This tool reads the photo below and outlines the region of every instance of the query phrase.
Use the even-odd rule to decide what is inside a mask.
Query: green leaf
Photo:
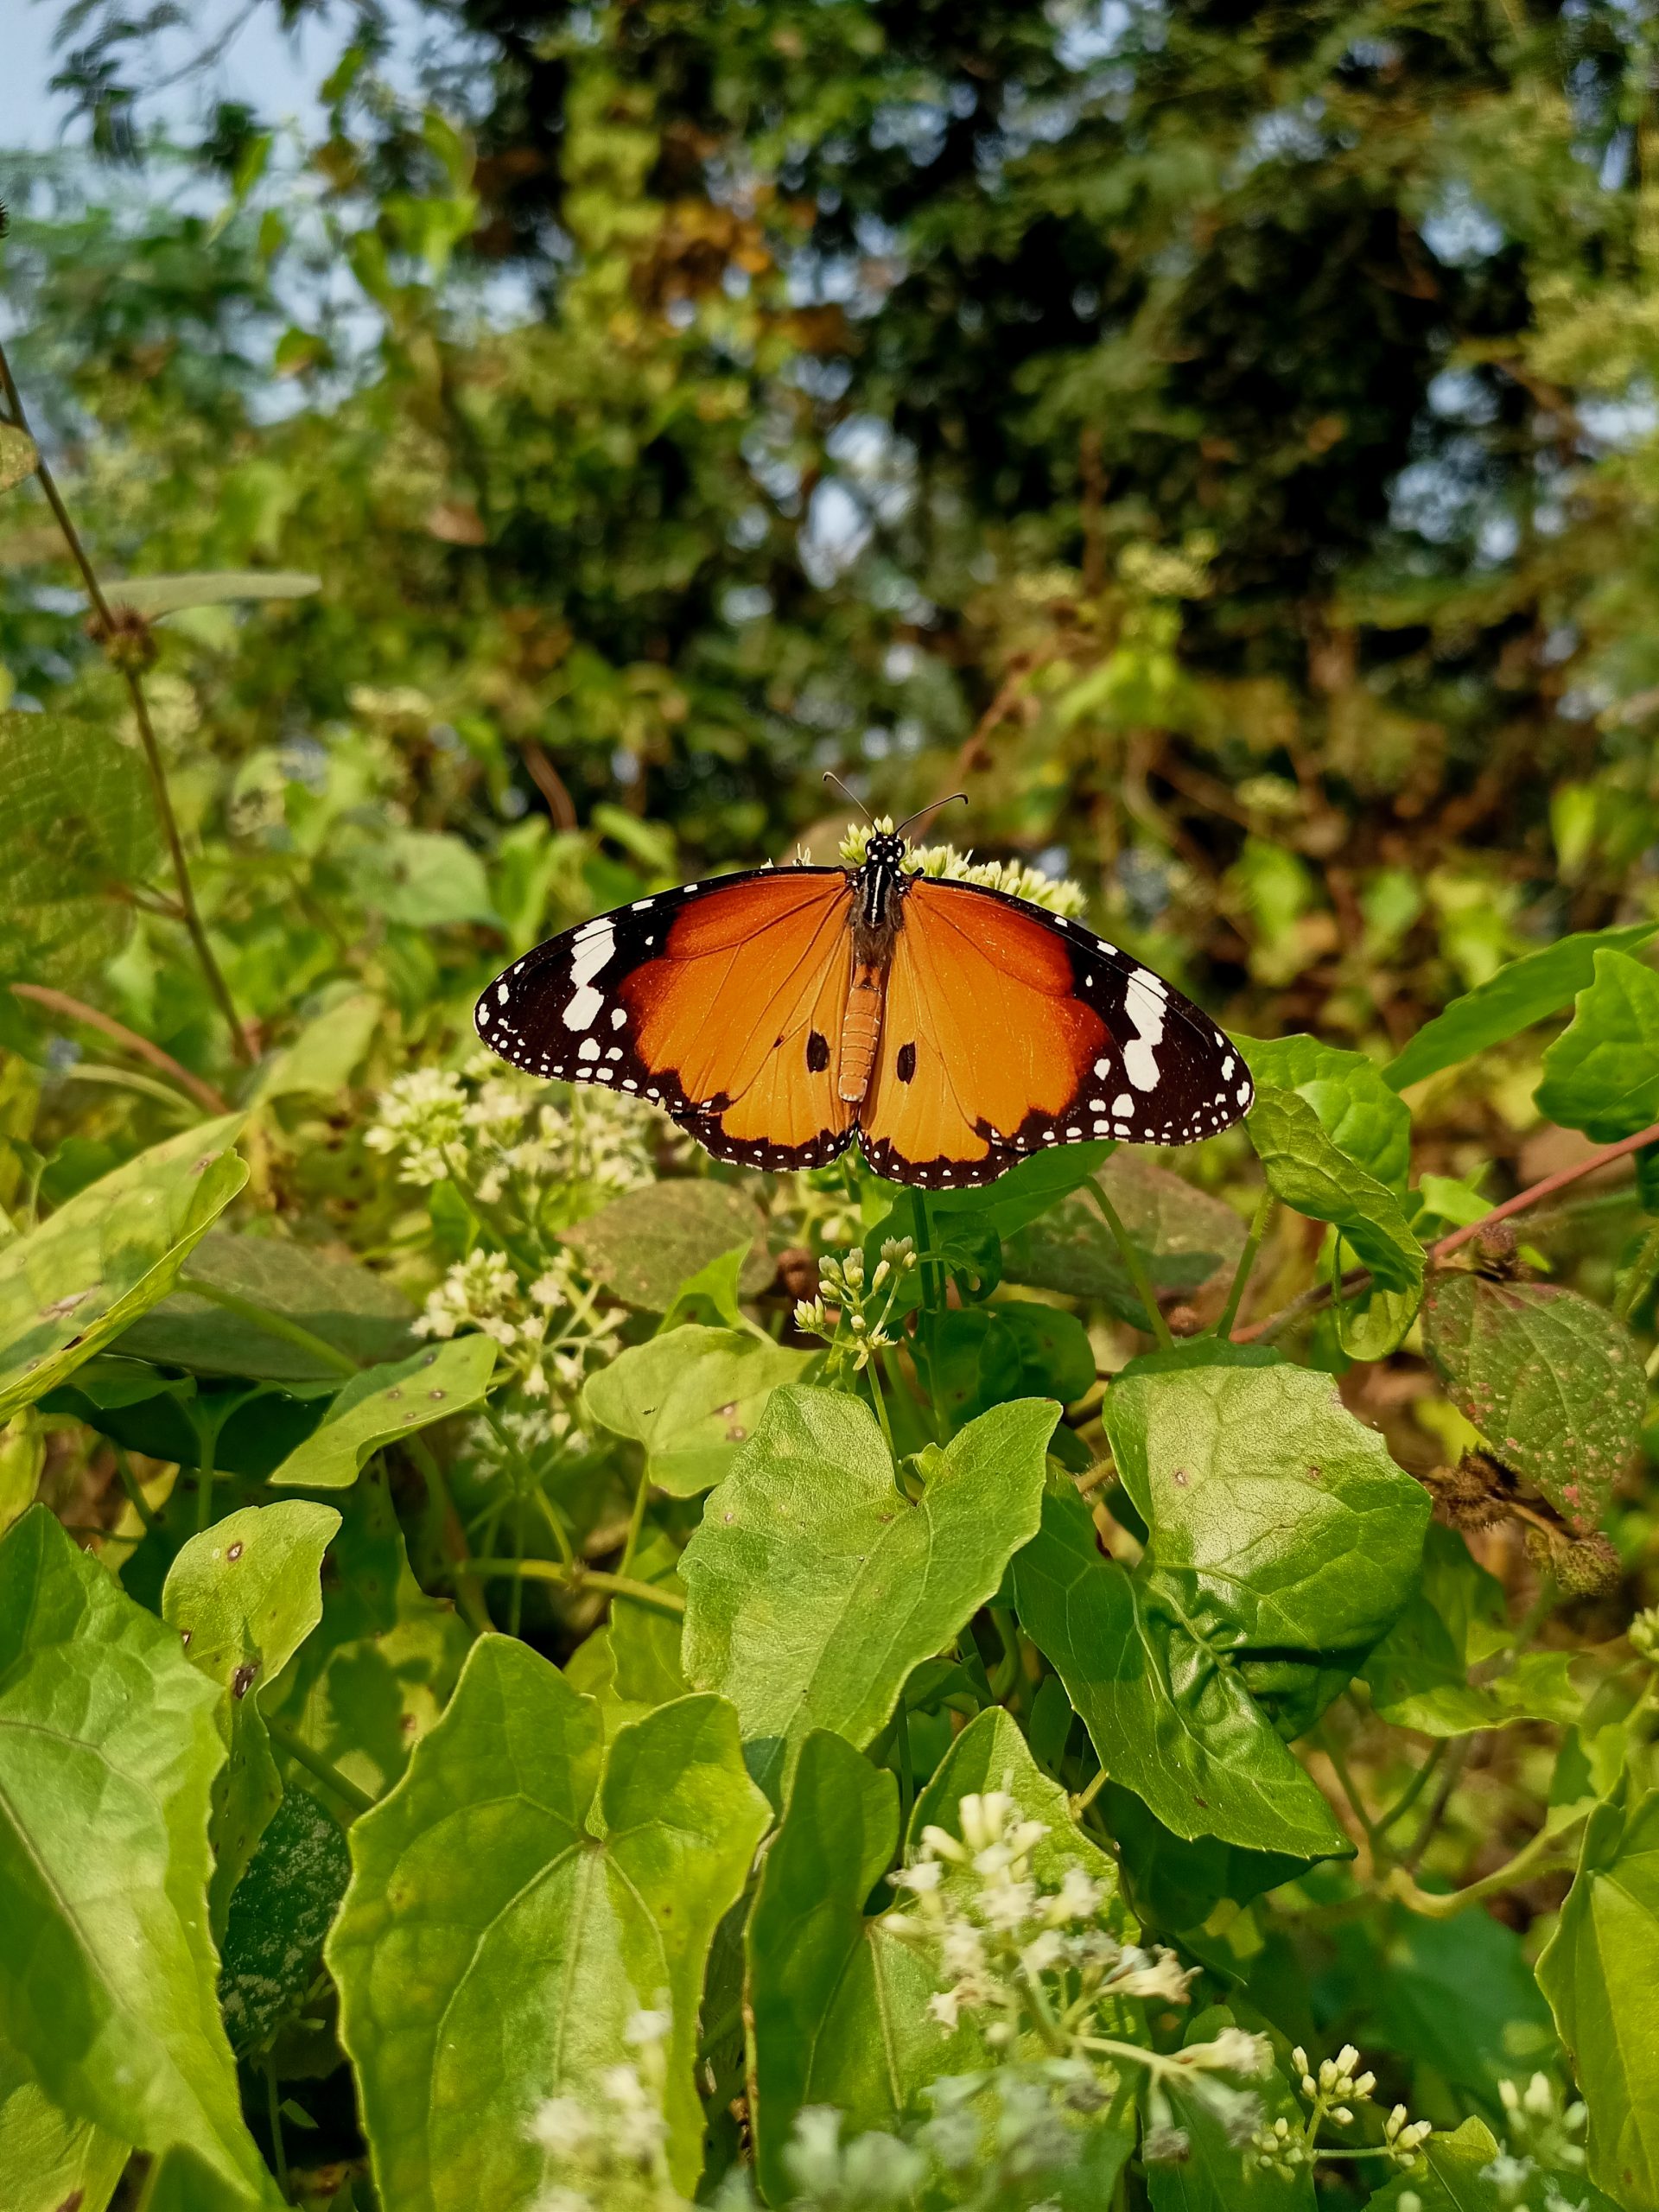
[[[335,1489],[352,1484],[374,1452],[480,1402],[486,1395],[498,1351],[493,1340],[479,1333],[457,1338],[403,1360],[367,1369],[345,1384],[320,1424],[270,1477],[273,1486]]]
[[[1581,1130],[1597,1142],[1613,1142],[1659,1122],[1659,973],[1627,953],[1605,950],[1596,952],[1592,981],[1577,995],[1573,1021],[1543,1055],[1543,1079],[1535,1096],[1538,1111],[1550,1120]]]
[[[1553,2063],[1556,2044],[1548,2014],[1522,1943],[1514,1930],[1484,1912],[1468,1912],[1448,1920],[1428,1920],[1397,1906],[1384,1910],[1357,1970],[1354,1996],[1363,2009],[1368,2049],[1389,2050],[1429,2069],[1454,2087],[1491,2102],[1505,2077],[1521,2080]]]
[[[830,1727],[861,1747],[887,1722],[910,1669],[938,1649],[997,1589],[1007,1561],[1036,1529],[1046,1443],[1058,1410],[1051,1402],[1027,1401],[997,1408],[965,1427],[944,1451],[930,1446],[918,1463],[924,1487],[917,1502],[902,1494],[874,1416],[861,1399],[798,1384],[774,1391],[758,1430],[709,1503],[680,1565],[688,1598],[683,1661],[691,1682],[728,1694],[738,1708],[751,1769],[770,1792],[782,1793],[801,1742],[813,1727]]]
[[[247,1179],[247,1168],[231,1148],[242,1123],[240,1116],[208,1122],[149,1149],[82,1191],[34,1231],[0,1249],[0,1420],[41,1396],[167,1294],[185,1261]]]
[[[1421,1585],[1401,1617],[1359,1669],[1370,1689],[1374,1708],[1385,1721],[1446,1738],[1531,1718],[1568,1726],[1579,1717],[1583,1701],[1570,1681],[1570,1651],[1523,1652],[1506,1671],[1480,1683],[1469,1680],[1469,1667],[1500,1649],[1507,1638],[1503,1586],[1473,1560],[1460,1534],[1435,1522],[1427,1533]]]
[[[757,1427],[773,1388],[799,1380],[816,1355],[791,1350],[744,1331],[708,1328],[692,1323],[626,1350],[589,1377],[582,1395],[584,1412],[591,1422],[644,1445],[649,1480],[674,1497],[690,1497],[725,1478],[738,1448]]]
[[[1103,1815],[1118,1847],[1118,1860],[1134,1910],[1155,1927],[1177,1933],[1199,1929],[1223,1897],[1241,1904],[1307,1872],[1308,1860],[1282,1853],[1249,1850],[1205,1836],[1188,1841],[1170,1831],[1132,1791],[1109,1782],[1100,1801]]]
[[[1602,931],[1577,933],[1509,963],[1486,982],[1451,1003],[1418,1032],[1383,1071],[1383,1078],[1396,1093],[1526,1030],[1564,1007],[1592,980],[1594,956],[1602,950],[1632,950],[1653,935],[1659,923],[1643,922]]]
[[[1436,1274],[1425,1301],[1423,1336],[1429,1359],[1452,1399],[1506,1465],[1543,1493],[1578,1533],[1595,1528],[1618,1477],[1637,1447],[1646,1402],[1647,1381],[1637,1347],[1625,1325],[1572,1289],[1535,1282],[1500,1283],[1461,1270]]]
[[[289,1239],[213,1230],[191,1255],[186,1275],[302,1326],[352,1360],[385,1361],[405,1357],[412,1347],[413,1307],[394,1287],[358,1262],[332,1257]],[[174,1291],[123,1334],[117,1348],[121,1354],[204,1375],[224,1375],[287,1382],[340,1384],[340,1367],[265,1327],[254,1317],[231,1310],[190,1289]]]
[[[772,1279],[775,1265],[764,1249],[761,1221],[752,1199],[735,1186],[697,1177],[653,1184],[625,1194],[561,1234],[563,1241],[575,1250],[590,1273],[626,1303],[649,1312],[667,1313],[683,1284],[741,1243],[748,1243],[751,1255],[739,1278],[741,1294],[751,1296]]]
[[[458,836],[442,832],[401,830],[380,832],[361,855],[356,874],[356,893],[368,911],[382,914],[389,921],[421,930],[472,922],[499,927],[490,896],[487,876],[480,855]]]
[[[306,1024],[291,1043],[263,1064],[253,1084],[252,1099],[262,1104],[286,1096],[311,1096],[336,1099],[346,1088],[351,1076],[364,1059],[386,1014],[383,1001],[371,994],[355,993],[336,1001]]]
[[[1336,1047],[1304,1034],[1269,1041],[1238,1036],[1235,1039],[1258,1085],[1297,1095],[1307,1103],[1335,1147],[1398,1197],[1404,1194],[1410,1162],[1410,1113],[1369,1056]]]
[[[111,606],[128,607],[152,621],[188,607],[238,601],[266,601],[311,596],[321,589],[321,580],[314,575],[285,571],[239,571],[148,575],[104,581],[105,594]]]
[[[1507,2197],[1485,2171],[1499,2156],[1502,2147],[1484,2120],[1471,2117],[1452,2133],[1433,2133],[1421,2148],[1419,2162],[1409,2172],[1398,2175],[1369,2200],[1368,2212],[1505,2212]]]
[[[688,2194],[701,2167],[703,2120],[692,2076],[702,1974],[717,1922],[741,1891],[767,1808],[745,1773],[732,1709],[715,1697],[686,1697],[620,1731],[607,1750],[596,1707],[525,1644],[490,1636],[475,1645],[449,1707],[394,1791],[353,1827],[353,1884],[326,1952],[340,1991],[342,2037],[353,2060],[381,2198],[404,2212],[434,2212],[464,2202],[471,2212],[522,2212],[542,2190],[544,2162],[526,2133],[537,2107],[562,2088],[584,2089],[600,2069],[632,2057],[625,2031],[634,2012],[667,2004],[673,2018],[666,2049],[670,2168]]]
[[[1174,1833],[1306,1859],[1350,1851],[1322,1796],[1280,1738],[1305,1731],[1400,1612],[1414,1586],[1429,1506],[1426,1493],[1393,1465],[1381,1439],[1348,1414],[1327,1377],[1246,1351],[1197,1344],[1134,1362],[1109,1392],[1105,1420],[1122,1482],[1149,1529],[1146,1553],[1132,1576],[1098,1554],[1088,1510],[1071,1494],[1045,1499],[1042,1534],[1014,1562],[1020,1621],[1058,1670],[1105,1767]]]
[[[1220,1273],[1231,1274],[1244,1243],[1245,1227],[1231,1207],[1133,1152],[1118,1152],[1100,1168],[1096,1179],[1110,1198],[1128,1237],[1143,1255],[1154,1289],[1161,1296],[1190,1297]],[[1059,1201],[1039,1220],[1013,1232],[1002,1247],[1003,1275],[1011,1281],[1100,1301],[1132,1326],[1147,1326],[1147,1317],[1102,1211],[1082,1189]]]
[[[583,1641],[563,1669],[572,1687],[599,1702],[607,1739],[622,1726],[689,1693],[680,1661],[681,1623],[652,1607],[618,1596],[613,1599],[607,1624]],[[643,1545],[632,1570],[637,1577],[645,1573],[650,1560],[649,1548]],[[659,1586],[677,1588],[677,1578],[654,1574],[650,1577]]]
[[[10,491],[35,472],[38,467],[40,456],[33,441],[25,431],[10,423],[0,423],[0,493]]]
[[[122,887],[150,874],[160,851],[153,795],[141,753],[93,726],[45,714],[0,713],[0,786],[6,797],[0,816],[0,978],[72,988],[122,949],[132,928],[133,908],[117,896]]]
[[[320,1575],[324,1553],[340,1525],[340,1516],[330,1507],[296,1498],[234,1511],[193,1538],[180,1552],[168,1573],[162,1599],[162,1618],[179,1633],[193,1662],[224,1690],[238,1697],[276,1677],[322,1617]]]
[[[659,1326],[659,1332],[670,1332],[683,1323],[695,1322],[706,1326],[751,1331],[758,1336],[765,1333],[747,1321],[741,1309],[741,1281],[748,1262],[750,1249],[747,1243],[740,1243],[689,1276],[680,1286]]]
[[[1295,1211],[1338,1225],[1382,1289],[1415,1294],[1421,1288],[1424,1263],[1422,1249],[1410,1230],[1396,1194],[1344,1153],[1326,1133],[1313,1107],[1297,1092],[1281,1090],[1262,1084],[1245,1122],[1271,1190]]]
[[[73,2120],[50,2102],[15,2049],[0,2039],[0,2203],[10,2212],[62,2212],[71,2204],[79,2212],[105,2212],[129,2158],[129,2146],[85,2120]]]
[[[80,1554],[44,1508],[32,1509],[0,1543],[0,1924],[13,1934],[0,1948],[0,2002],[9,2034],[51,2101],[64,2112],[154,2152],[176,2142],[192,2145],[220,2178],[260,2196],[268,2177],[241,2116],[233,2067],[219,2016],[206,1908],[209,1793],[223,1754],[213,1718],[218,1693],[181,1652],[175,1633],[127,1598],[100,1566]]]
[[[46,1430],[33,1408],[24,1408],[0,1430],[0,1535],[13,1524],[34,1501],[46,1461]]]
[[[263,1479],[315,1427],[336,1385],[295,1382],[281,1392],[269,1386],[252,1393],[244,1381],[202,1388],[193,1376],[171,1376],[137,1360],[102,1353],[77,1369],[68,1383],[45,1395],[39,1403],[41,1414],[67,1414],[133,1450],[190,1467],[199,1463],[199,1422],[215,1432],[214,1464],[219,1471]],[[123,1579],[130,1589],[136,1586],[124,1568]]]
[[[223,1946],[219,1993],[230,2043],[239,2056],[264,2047],[304,1997],[314,1978],[322,1943],[346,1891],[351,1857],[345,1835],[326,1808],[306,1791],[292,1788],[282,1796],[232,1897]]]
[[[893,1858],[900,1832],[896,1781],[834,1732],[815,1729],[804,1738],[782,1822],[766,1853],[747,1932],[747,2001],[753,2024],[753,2120],[759,2179],[769,2202],[785,2205],[791,2195],[784,2155],[796,2114],[808,2105],[832,2105],[845,2115],[846,2133],[893,2126],[907,2114],[927,2082],[974,2064],[981,2046],[969,2026],[946,2036],[927,2013],[927,2000],[939,1985],[926,1957],[888,1931],[883,1914],[866,1915],[864,1904]]]
[[[948,1312],[938,1318],[932,1332],[934,1377],[940,1401],[952,1425],[1011,1399],[1044,1394],[1067,1404],[1086,1395],[1096,1382],[1096,1357],[1086,1331],[1076,1316],[1062,1310],[1023,1300]]]
[[[1112,1141],[1058,1145],[1026,1159],[991,1182],[955,1193],[945,1199],[930,1198],[930,1218],[942,1224],[968,1217],[993,1230],[1004,1241],[1046,1212],[1101,1168],[1116,1149]],[[906,1213],[897,1209],[897,1234],[906,1233]]]
[[[1537,1976],[1570,2057],[1589,2113],[1589,2172],[1593,2181],[1630,2212],[1650,2212],[1659,2202],[1659,1789],[1628,1800],[1623,1789],[1591,1815],[1577,1873],[1554,1931],[1538,1961]]]
[[[320,1574],[326,1548],[340,1523],[333,1509],[295,1500],[236,1511],[187,1541],[172,1562],[162,1596],[162,1617],[178,1632],[193,1661],[222,1691],[216,1717],[227,1749],[226,1763],[215,1780],[210,1830],[215,1865],[209,1889],[210,1919],[216,1938],[224,1933],[232,1895],[266,1827],[280,1804],[282,1790],[259,1702],[264,1686],[279,1674],[321,1616]]]
[[[472,1636],[448,1601],[426,1597],[409,1568],[402,1534],[382,1471],[372,1467],[352,1489],[338,1494],[342,1519],[324,1570],[321,1623],[305,1640],[283,1675],[262,1693],[262,1709],[294,1726],[305,1744],[372,1797],[383,1795],[403,1772],[413,1746],[435,1725],[458,1677]],[[355,1808],[340,1800],[333,1808],[346,1815]]]

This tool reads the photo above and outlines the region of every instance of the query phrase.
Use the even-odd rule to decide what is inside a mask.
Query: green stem
[[[1361,1799],[1344,1756],[1329,1731],[1321,1724],[1317,1732],[1317,1740],[1331,1764],[1350,1806],[1359,1822],[1374,1857],[1378,1848],[1378,1831]]]
[[[1561,1871],[1573,1865],[1577,1853],[1563,1844],[1580,1823],[1575,1821],[1554,1833],[1545,1827],[1503,1866],[1488,1876],[1449,1894],[1424,1891],[1403,1868],[1396,1868],[1384,1885],[1385,1892],[1419,1915],[1436,1919],[1452,1918],[1489,1897],[1504,1893],[1541,1872]]]
[[[371,1810],[377,1800],[343,1774],[327,1758],[307,1744],[296,1726],[283,1716],[265,1714],[262,1708],[261,1716],[271,1738],[291,1758],[333,1791],[358,1815]]]
[[[1240,1256],[1224,1311],[1215,1326],[1215,1335],[1224,1340],[1230,1340],[1244,1293],[1275,1202],[1271,1190],[1265,1190],[1259,1200]]]
[[[896,1468],[898,1458],[888,1414],[880,1377],[877,1356],[872,1351],[868,1363],[867,1370],[874,1406],[889,1455]]]
[[[899,1813],[899,1834],[902,1839],[907,1832],[915,1794],[915,1778],[907,1701],[901,1691],[898,1715],[899,1780],[900,1802]]]
[[[134,1472],[125,1446],[111,1439],[111,1448],[118,1476],[124,1491],[147,1534],[156,1527],[156,1516],[146,1502]]]
[[[562,1516],[543,1488],[538,1485],[535,1493],[564,1565],[572,1568],[575,1564],[575,1554]]]
[[[1158,1306],[1142,1255],[1129,1238],[1116,1211],[1096,1176],[1088,1177],[1083,1187],[1092,1195],[1103,1216],[1148,1319],[1149,1330],[1160,1349],[1173,1350],[1174,1340],[1166,1319]]]
[[[472,1566],[467,1539],[444,1474],[423,1438],[412,1434],[403,1440],[427,1485],[429,1496],[438,1519],[442,1540],[451,1563],[457,1603],[462,1614],[477,1633],[492,1633],[494,1628]]]
[[[623,1552],[616,1572],[626,1576],[631,1568],[639,1540],[650,1486],[647,1461],[642,1467],[637,1487]]]
[[[177,1288],[215,1304],[267,1333],[305,1351],[328,1367],[345,1376],[353,1376],[360,1371],[355,1362],[299,1322],[186,1272],[177,1278]]]
[[[274,2060],[268,2056],[264,2063],[268,2123],[270,2133],[273,2159],[278,2189],[284,2201],[290,2201],[290,2185],[280,2108],[280,2092]]]
[[[1073,1819],[1080,1823],[1093,1802],[1109,1778],[1109,1770],[1103,1765],[1084,1789],[1070,1798],[1070,1808]]]
[[[194,1423],[198,1446],[197,1485],[197,1533],[204,1531],[212,1524],[216,1447],[219,1425],[218,1421],[199,1420]]]
[[[472,1559],[470,1567],[474,1574],[487,1577],[517,1577],[549,1581],[575,1592],[589,1587],[632,1600],[675,1617],[683,1616],[686,1601],[677,1594],[636,1579],[579,1565],[569,1568],[560,1562],[531,1557],[523,1559],[486,1558]]]
[[[1418,1768],[1395,1804],[1376,1821],[1376,1834],[1378,1838],[1385,1837],[1389,1829],[1412,1808],[1446,1752],[1448,1738],[1436,1744],[1427,1757]]]
[[[182,918],[209,988],[228,1026],[236,1058],[251,1066],[255,1057],[201,921],[145,693],[136,667],[120,660],[113,651],[119,627],[37,441],[37,478],[97,616],[102,641],[117,663],[127,688],[150,779],[156,811],[171,859]],[[4,349],[0,346],[0,384],[13,424],[34,438]]]
[[[946,1303],[942,1268],[938,1262],[924,1258],[931,1246],[931,1226],[925,1192],[914,1186],[911,1192],[912,1222],[923,1299],[922,1311],[918,1317],[918,1334],[925,1338],[927,1369],[927,1387],[936,1441],[943,1443],[948,1436],[948,1425],[938,1390],[938,1318]]]
[[[1613,1316],[1622,1321],[1627,1320],[1648,1287],[1659,1264],[1659,1220],[1650,1229],[1613,1305]]]

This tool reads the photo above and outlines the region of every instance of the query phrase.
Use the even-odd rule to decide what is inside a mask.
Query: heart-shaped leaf
[[[1594,954],[1593,978],[1577,995],[1573,1021],[1543,1056],[1543,1079],[1535,1095],[1539,1113],[1566,1127],[1579,1128],[1598,1142],[1613,1142],[1659,1122],[1659,973],[1627,952],[1602,949]]]
[[[1274,1039],[1235,1039],[1258,1085],[1295,1094],[1312,1108],[1320,1125],[1338,1150],[1398,1196],[1405,1192],[1410,1159],[1410,1113],[1367,1055],[1326,1044],[1305,1034]]]
[[[582,1393],[585,1412],[594,1423],[645,1446],[648,1479],[674,1497],[690,1497],[724,1478],[738,1448],[756,1429],[773,1389],[799,1380],[816,1355],[789,1349],[746,1331],[706,1327],[691,1323],[623,1351],[589,1377]]]
[[[780,1796],[804,1738],[813,1727],[831,1727],[857,1746],[868,1743],[889,1718],[910,1669],[938,1649],[997,1589],[1007,1561],[1036,1529],[1046,1441],[1058,1413],[1052,1402],[1024,1401],[996,1408],[920,1459],[921,1497],[905,1496],[874,1415],[861,1399],[808,1385],[775,1390],[759,1428],[715,1492],[680,1564],[688,1596],[683,1661],[690,1681],[729,1696],[738,1709],[752,1772]]]
[[[740,1272],[739,1287],[745,1296],[762,1289],[775,1270],[761,1241],[763,1225],[752,1198],[731,1185],[696,1178],[662,1182],[627,1192],[561,1234],[591,1273],[625,1302],[651,1313],[667,1313],[683,1284],[744,1242],[750,1246],[750,1258]]]
[[[511,1638],[487,1637],[475,1645],[443,1720],[417,1748],[402,1783],[352,1829],[353,1884],[326,1952],[340,1991],[342,2037],[354,2061],[380,2197],[403,2212],[525,2212],[550,2179],[530,2127],[539,2105],[563,2089],[596,2099],[600,2069],[635,2058],[626,2032],[635,2013],[666,2008],[668,2159],[677,2183],[689,2195],[702,2165],[703,2118],[692,2077],[703,1971],[718,1920],[741,1892],[768,1814],[743,1766],[732,1708],[715,1697],[687,1696],[604,1741],[599,1711],[533,1650]]]

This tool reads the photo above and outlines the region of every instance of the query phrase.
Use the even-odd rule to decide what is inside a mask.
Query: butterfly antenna
[[[968,804],[968,794],[959,792],[931,803],[899,823],[896,834],[902,835],[911,823],[923,819],[944,807],[958,800]]]
[[[845,785],[840,778],[830,772],[824,772],[823,781],[833,785],[863,814],[867,822],[874,823],[874,818],[862,801]]]

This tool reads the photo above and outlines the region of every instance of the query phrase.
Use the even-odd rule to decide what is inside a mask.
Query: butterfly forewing
[[[493,1050],[538,1076],[594,1083],[661,1106],[717,1156],[770,1170],[820,1166],[843,1150],[852,1134],[851,1111],[836,1096],[835,1061],[850,976],[850,883],[842,869],[786,868],[755,871],[644,899],[553,938],[506,970],[477,1002],[478,1033]]]
[[[1109,1138],[1169,1146],[1195,1141],[1236,1121],[1252,1101],[1249,1078],[1230,1041],[1202,1012],[1154,974],[1079,925],[981,887],[919,878],[909,887],[889,981],[880,1053],[864,1120],[864,1145],[876,1172],[892,1179],[941,1187],[989,1181],[1026,1154],[1053,1144]]]

